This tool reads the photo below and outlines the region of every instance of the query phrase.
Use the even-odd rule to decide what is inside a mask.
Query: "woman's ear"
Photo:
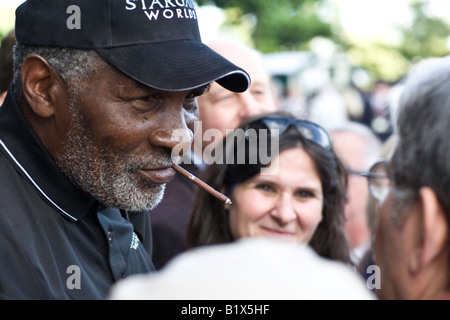
[[[58,91],[65,87],[61,79],[53,70],[45,58],[35,54],[31,54],[24,61],[21,68],[21,79],[25,98],[35,114],[41,117],[50,117],[54,114],[56,97],[58,95]]]
[[[433,189],[429,187],[422,187],[419,191],[421,202],[422,217],[421,234],[422,237],[421,242],[421,248],[417,249],[419,267],[422,268],[428,265],[439,257],[444,251],[447,245],[448,233],[448,228],[446,216],[446,213]]]

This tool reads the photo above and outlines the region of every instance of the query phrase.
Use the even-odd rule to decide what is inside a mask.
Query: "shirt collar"
[[[5,156],[9,159],[20,174],[30,181],[44,198],[65,217],[75,221],[82,218],[89,211],[91,207],[97,204],[94,198],[84,194],[76,187],[71,182],[68,177],[64,175],[51,156],[43,146],[25,119],[17,103],[11,94],[12,90],[11,86],[4,102],[0,109],[0,149],[3,149]]]

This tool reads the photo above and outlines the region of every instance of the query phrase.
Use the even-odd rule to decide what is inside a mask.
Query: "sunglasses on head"
[[[332,145],[331,140],[326,130],[320,126],[312,122],[306,120],[287,117],[268,116],[250,122],[244,127],[244,131],[251,129],[267,129],[270,136],[281,135],[291,127],[295,127],[300,134],[306,139],[315,143],[316,144],[329,151],[332,149]]]

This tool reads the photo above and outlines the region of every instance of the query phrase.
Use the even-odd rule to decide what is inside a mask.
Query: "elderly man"
[[[250,85],[247,73],[201,43],[195,9],[191,1],[159,1],[149,6],[144,2],[109,0],[79,0],[74,3],[58,0],[28,0],[16,10],[16,38],[14,79],[0,113],[0,271],[0,299],[105,299],[112,284],[128,275],[152,271],[150,218],[148,212],[160,202],[166,185],[175,175],[172,165],[172,149],[181,142],[172,139],[173,130],[183,129],[185,143],[191,144],[192,134],[188,129],[198,114],[196,99],[214,81],[231,90],[242,92]]]
[[[450,57],[424,60],[412,70],[406,79],[398,107],[397,129],[398,141],[393,154],[387,162],[376,165],[378,175],[369,179],[371,187],[380,202],[380,216],[374,244],[375,261],[379,269],[380,288],[376,291],[380,299],[450,299],[449,237],[450,205],[450,141],[446,135],[450,126]]]

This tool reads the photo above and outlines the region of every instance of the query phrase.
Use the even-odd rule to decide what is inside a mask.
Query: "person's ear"
[[[58,90],[64,87],[61,79],[53,70],[47,61],[42,57],[35,54],[31,54],[24,61],[21,68],[21,77],[24,95],[29,105],[35,114],[41,117],[50,117],[54,114],[56,97],[58,96]]]
[[[446,212],[439,201],[435,192],[429,187],[422,187],[419,191],[421,207],[422,223],[420,227],[421,231],[421,235],[420,248],[417,247],[415,260],[416,268],[420,269],[428,265],[440,256],[444,251],[446,247],[448,236],[448,228],[446,216]]]

